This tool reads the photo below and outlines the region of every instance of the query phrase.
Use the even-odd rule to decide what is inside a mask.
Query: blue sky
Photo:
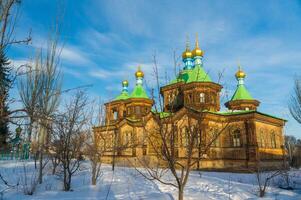
[[[59,9],[64,11],[63,29],[61,38],[64,48],[61,57],[64,76],[64,88],[70,88],[88,84],[94,84],[89,90],[89,95],[109,100],[119,94],[121,87],[120,82],[124,79],[129,79],[131,88],[135,85],[134,73],[139,63],[145,73],[145,81],[148,89],[153,86],[152,63],[152,56],[156,54],[162,82],[166,75],[168,80],[174,78],[173,52],[180,56],[185,47],[186,34],[190,36],[191,46],[194,46],[195,34],[198,33],[201,48],[205,51],[204,59],[204,68],[209,73],[213,80],[217,81],[218,73],[223,71],[222,81],[226,98],[230,98],[234,91],[237,83],[234,77],[239,61],[247,74],[246,85],[253,97],[261,101],[260,111],[281,117],[289,120],[285,130],[286,134],[291,134],[301,138],[301,126],[291,118],[287,106],[289,98],[293,88],[294,77],[301,72],[301,1],[276,0],[266,1],[211,1],[190,1],[154,0],[150,1],[136,0],[109,0],[105,1],[93,0],[67,0],[63,2],[51,0],[24,0],[21,6],[21,14],[17,29],[17,37],[23,37],[31,28],[33,40],[32,44],[27,46],[15,46],[9,49],[9,55],[16,65],[25,62],[34,57],[36,48],[46,45],[48,35]]]

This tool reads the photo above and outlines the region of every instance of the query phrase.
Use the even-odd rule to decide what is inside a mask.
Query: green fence
[[[24,144],[19,148],[15,148],[14,146],[11,150],[7,151],[7,150],[0,151],[0,160],[23,160],[30,159],[30,157],[29,144]]]

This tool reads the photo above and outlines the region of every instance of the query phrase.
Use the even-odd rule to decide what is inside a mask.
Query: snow
[[[20,185],[12,189],[6,190],[2,199],[17,200],[94,200],[109,199],[113,200],[122,199],[140,200],[149,199],[162,200],[177,199],[177,189],[170,186],[164,185],[157,182],[152,182],[145,179],[132,168],[122,167],[116,167],[113,174],[110,165],[103,165],[102,169],[103,174],[95,187],[90,184],[90,171],[89,164],[86,162],[79,172],[73,177],[72,186],[72,191],[68,192],[62,191],[62,183],[60,177],[50,174],[51,170],[45,174],[43,184],[37,186],[36,192],[32,195],[24,195],[23,191],[24,181],[24,169],[27,169],[27,182],[34,179],[33,177],[37,175],[32,161],[28,162],[14,161],[0,161],[0,172],[8,182],[12,184],[20,181]],[[204,172],[192,171],[189,180],[184,192],[185,200],[199,199],[203,199],[207,200],[214,199],[250,200],[259,199],[256,193],[257,189],[255,175],[251,174],[228,173],[218,172]],[[285,190],[278,187],[282,180],[279,178],[275,179],[267,190],[266,197],[260,199],[268,200],[277,199],[294,200],[301,199],[301,171],[290,171],[293,176],[294,190]],[[7,187],[0,180],[0,191]]]

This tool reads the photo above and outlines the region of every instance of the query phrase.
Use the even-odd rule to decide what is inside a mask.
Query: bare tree
[[[10,121],[10,117],[13,112],[9,110],[9,106],[12,100],[9,97],[9,91],[12,87],[16,76],[13,71],[7,56],[7,51],[8,47],[14,44],[20,44],[27,43],[31,41],[31,37],[29,32],[28,38],[22,39],[16,39],[14,34],[17,21],[19,14],[19,5],[21,2],[21,0],[1,0],[0,3],[0,55],[1,59],[0,64],[0,75],[1,79],[0,84],[0,123],[1,135],[0,139],[3,147],[5,143],[8,136],[9,130],[8,125]]]
[[[0,5],[0,26],[1,30],[0,35],[0,48],[3,49],[10,45],[15,44],[27,43],[31,41],[31,37],[30,34],[24,39],[19,40],[14,38],[14,36],[15,26],[19,15],[18,8],[19,4],[21,4],[21,0],[1,0]]]
[[[298,123],[301,124],[301,80],[298,76],[295,80],[294,89],[294,91],[291,97],[289,104],[289,109],[291,114]]]
[[[102,143],[99,145],[97,136],[89,131],[88,134],[89,139],[86,144],[85,151],[85,156],[87,156],[90,162],[91,166],[91,183],[92,185],[96,185],[97,181],[101,175],[101,170],[102,158],[104,153],[107,152],[106,144],[104,143]]]
[[[39,161],[39,183],[42,183],[42,177],[44,164],[43,163],[43,156],[49,140],[51,129],[51,125],[54,115],[58,108],[61,92],[62,77],[59,70],[60,56],[61,49],[58,49],[57,44],[58,46],[59,27],[57,27],[54,36],[49,39],[45,56],[43,52],[42,48],[37,54],[34,64],[21,80],[19,86],[19,91],[24,108],[24,109],[29,119],[29,133],[28,140],[31,141],[32,127],[35,122],[38,126],[38,140],[37,138]]]
[[[195,168],[199,168],[202,160],[208,156],[208,152],[213,144],[229,124],[225,123],[221,126],[216,128],[217,131],[214,134],[208,135],[205,130],[209,128],[203,123],[207,113],[201,108],[197,113],[194,109],[186,108],[187,112],[186,117],[181,119],[175,118],[173,113],[162,113],[163,107],[161,98],[158,93],[159,103],[155,104],[155,116],[154,114],[155,127],[149,128],[145,121],[144,130],[144,134],[147,138],[147,142],[152,152],[150,157],[136,158],[143,169],[135,168],[144,177],[149,180],[153,181],[155,180],[163,184],[172,186],[178,188],[178,200],[184,200],[184,189],[188,181],[191,170]],[[155,57],[154,67],[155,77],[157,84],[157,90],[160,91],[158,69]],[[168,179],[167,174],[171,174],[173,178],[172,180]],[[173,105],[171,103],[171,110]]]
[[[271,180],[280,175],[283,173],[283,169],[280,169],[272,171],[268,171],[263,167],[263,163],[258,158],[255,168],[255,174],[257,182],[258,189],[259,195],[259,197],[264,197],[267,189],[268,188],[271,181]]]
[[[86,96],[83,91],[78,91],[74,96],[65,106],[63,113],[59,114],[56,118],[54,126],[54,136],[52,140],[58,142],[57,148],[54,149],[54,153],[59,154],[60,166],[61,171],[63,176],[64,190],[67,191],[71,190],[72,177],[79,169],[80,166],[83,159],[83,148],[85,143],[86,137],[83,131],[87,129],[88,122],[87,109],[88,102]]]

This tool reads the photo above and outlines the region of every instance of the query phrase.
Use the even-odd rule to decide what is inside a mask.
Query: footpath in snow
[[[161,184],[157,182],[153,182],[146,180],[132,168],[122,167],[116,167],[114,174],[108,164],[102,167],[103,174],[96,186],[91,186],[90,181],[90,171],[89,164],[85,163],[80,171],[73,177],[72,186],[72,191],[68,192],[62,191],[62,183],[60,177],[55,175],[51,175],[50,172],[45,174],[43,185],[38,185],[34,195],[23,195],[24,180],[24,169],[26,169],[27,183],[36,175],[33,162],[7,161],[0,161],[0,172],[6,180],[13,184],[20,180],[20,185],[12,189],[4,191],[3,199],[14,200],[99,200],[106,199],[115,200],[119,199],[142,200],[164,200],[177,199],[177,189],[172,187]],[[292,190],[286,190],[278,188],[279,182],[283,181],[279,178],[272,181],[272,186],[268,188],[266,198],[259,198],[255,195],[257,189],[255,175],[251,174],[226,173],[218,172],[201,172],[193,171],[189,177],[189,181],[185,189],[185,200],[197,200],[201,199],[208,200],[212,199],[223,200],[251,200],[255,199],[272,200],[301,200],[301,171],[292,171],[294,184],[296,189]],[[7,187],[0,180],[0,192]]]

